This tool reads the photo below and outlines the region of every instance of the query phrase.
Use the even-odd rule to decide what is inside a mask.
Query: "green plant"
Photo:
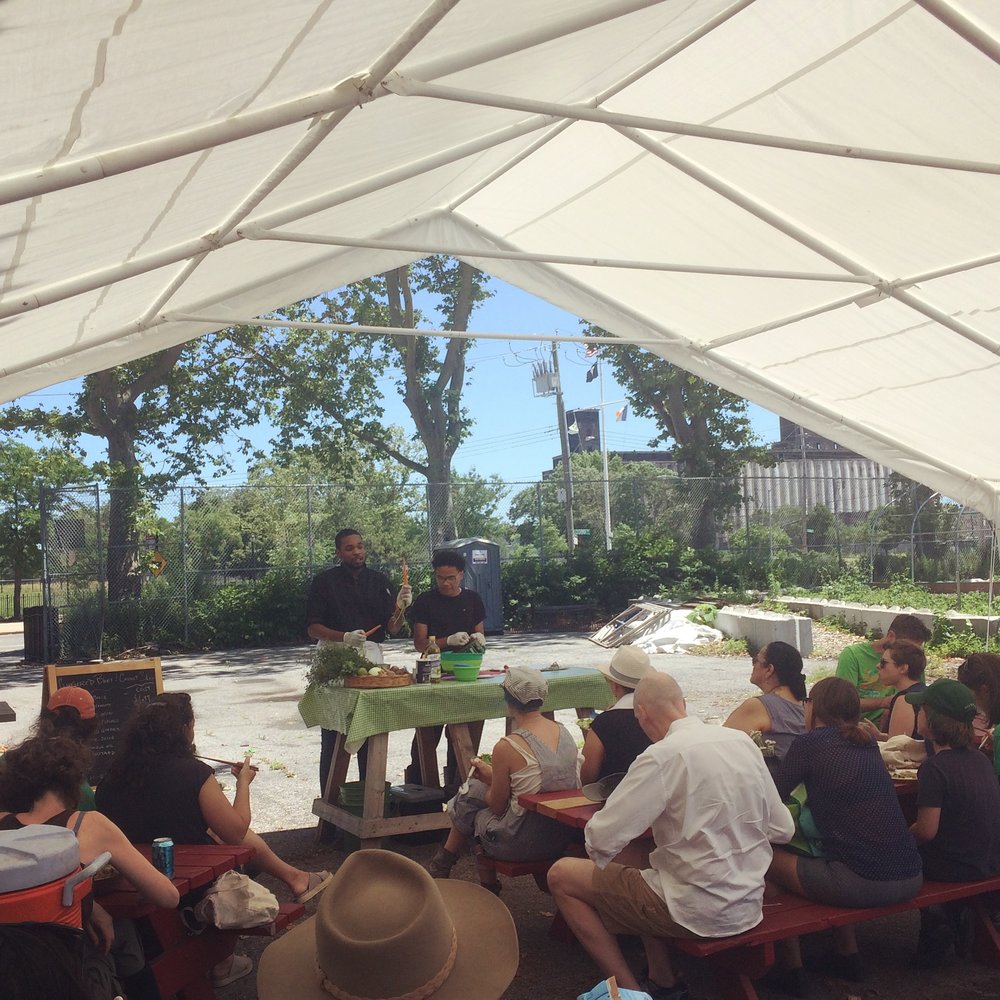
[[[704,625],[713,628],[717,617],[718,610],[714,604],[702,603],[696,606],[688,615],[689,620],[694,623]]]
[[[320,685],[342,680],[349,676],[356,675],[359,670],[368,668],[369,662],[358,651],[341,643],[327,643],[316,646],[312,651],[310,668],[307,674],[307,683]]]

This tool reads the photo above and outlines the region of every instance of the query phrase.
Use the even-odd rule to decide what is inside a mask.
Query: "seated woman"
[[[231,805],[209,765],[197,759],[194,752],[194,715],[190,696],[185,693],[165,693],[138,708],[123,728],[118,750],[96,792],[97,807],[116,822],[132,841],[146,843],[165,835],[182,844],[212,843],[241,844],[254,848],[253,868],[282,880],[301,904],[325,889],[332,877],[329,872],[308,873],[282,861],[258,835],[249,829],[251,816],[249,787],[257,772],[248,762],[233,768],[236,784],[235,800]]]
[[[540,710],[548,692],[547,682],[537,669],[511,667],[502,683],[508,714],[513,720],[513,731],[494,746],[491,765],[474,758],[475,775],[447,806],[453,826],[445,842],[427,866],[434,878],[447,878],[465,847],[475,838],[486,855],[499,859],[541,859],[558,857],[573,838],[574,830],[533,812],[525,811],[516,800],[522,794],[579,787],[579,755],[573,738],[565,727],[544,717]],[[498,894],[501,888],[493,870],[479,867],[480,884]]]
[[[978,710],[972,723],[975,745],[992,761],[995,774],[1000,775],[1000,655],[988,653],[977,653],[968,657],[958,668],[957,679],[972,691]]]
[[[805,731],[803,700],[807,695],[801,653],[789,644],[781,641],[773,641],[766,646],[753,658],[750,682],[760,688],[763,693],[747,700],[733,710],[723,725],[749,733],[757,731],[775,743],[775,757],[766,759],[772,771],[784,757],[795,738]]]
[[[777,847],[767,878],[785,889],[815,901],[843,907],[878,907],[908,900],[918,893],[922,884],[921,858],[904,818],[892,782],[872,735],[860,725],[860,700],[856,688],[843,678],[830,677],[817,682],[811,690],[806,713],[807,732],[794,741],[774,777],[780,794],[785,800],[800,782],[804,782],[813,819],[822,839],[823,857],[803,857]],[[863,976],[852,926],[835,930],[834,939],[839,956],[830,963],[830,972],[857,981]],[[802,969],[796,941],[791,943],[785,964],[792,970]]]
[[[627,772],[635,758],[651,745],[649,738],[641,729],[633,711],[633,696],[635,688],[644,675],[655,672],[647,654],[636,646],[622,646],[615,653],[609,666],[598,666],[606,677],[616,701],[611,707],[597,716],[585,732],[581,780],[584,784],[596,781],[609,775]]]
[[[913,705],[904,695],[925,690],[924,676],[926,667],[926,656],[922,648],[905,640],[895,640],[884,647],[877,669],[880,686],[884,688],[894,688],[895,692],[882,716],[880,729],[872,731],[878,740],[883,741],[898,735],[906,735],[913,739],[918,739],[916,715]]]
[[[144,858],[115,824],[97,812],[82,812],[76,807],[80,786],[92,757],[81,743],[62,737],[35,737],[6,752],[0,779],[0,830],[12,830],[36,824],[64,827],[73,830],[78,840],[81,861],[85,866],[105,851],[110,852],[112,865],[143,895],[157,907],[175,908],[179,900],[177,888]],[[115,964],[129,995],[135,998],[158,995],[130,923],[115,921],[89,897],[83,904],[83,924],[97,949],[106,954],[112,950]],[[107,976],[98,976],[98,981],[106,981]]]
[[[100,729],[100,720],[96,718],[96,710],[92,695],[86,689],[75,686],[64,686],[53,692],[33,727],[34,735],[45,737],[54,736],[66,737],[88,747]],[[90,811],[96,808],[93,788],[86,775],[81,784],[77,806],[82,811]]]
[[[908,693],[907,700],[916,707],[919,735],[933,741],[934,752],[918,769],[917,818],[911,829],[920,848],[925,878],[939,881],[962,882],[987,878],[1000,872],[1000,789],[990,762],[973,748],[972,720],[978,708],[972,691],[962,683],[942,678],[923,691]],[[947,961],[959,938],[960,903],[922,909],[920,939],[915,960],[922,967],[935,967]]]

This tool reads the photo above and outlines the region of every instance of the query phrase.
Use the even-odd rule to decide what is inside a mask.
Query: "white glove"
[[[346,646],[358,649],[363,649],[366,639],[364,630],[360,629],[349,632],[345,632],[343,641]]]
[[[413,600],[412,593],[412,588],[408,585],[404,585],[398,593],[396,600],[396,606],[401,609],[404,610],[410,606]]]
[[[470,648],[475,651],[480,652],[484,651],[486,647],[486,641],[485,636],[481,633],[476,632],[471,634],[470,641]]]
[[[453,634],[449,635],[446,641],[446,645],[450,647],[459,647],[463,648],[468,645],[470,641],[470,636],[468,632],[460,631]]]

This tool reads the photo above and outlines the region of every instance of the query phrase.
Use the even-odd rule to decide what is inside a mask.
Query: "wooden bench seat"
[[[744,933],[725,938],[670,938],[669,943],[677,950],[710,961],[715,972],[721,1000],[756,1000],[757,996],[753,981],[765,973],[774,962],[774,943],[781,940],[957,900],[969,900],[975,927],[974,958],[1000,969],[1000,933],[993,924],[983,896],[1000,890],[1000,876],[989,879],[970,883],[925,882],[921,892],[910,901],[889,906],[862,909],[826,906],[789,893],[770,894],[765,898],[763,919],[756,927]]]

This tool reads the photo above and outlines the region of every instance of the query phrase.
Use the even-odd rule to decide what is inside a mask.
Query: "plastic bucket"
[[[475,667],[477,672],[481,669],[484,653],[457,651],[459,652],[441,652],[442,671],[455,673],[455,666]],[[472,677],[467,679],[476,679]]]

